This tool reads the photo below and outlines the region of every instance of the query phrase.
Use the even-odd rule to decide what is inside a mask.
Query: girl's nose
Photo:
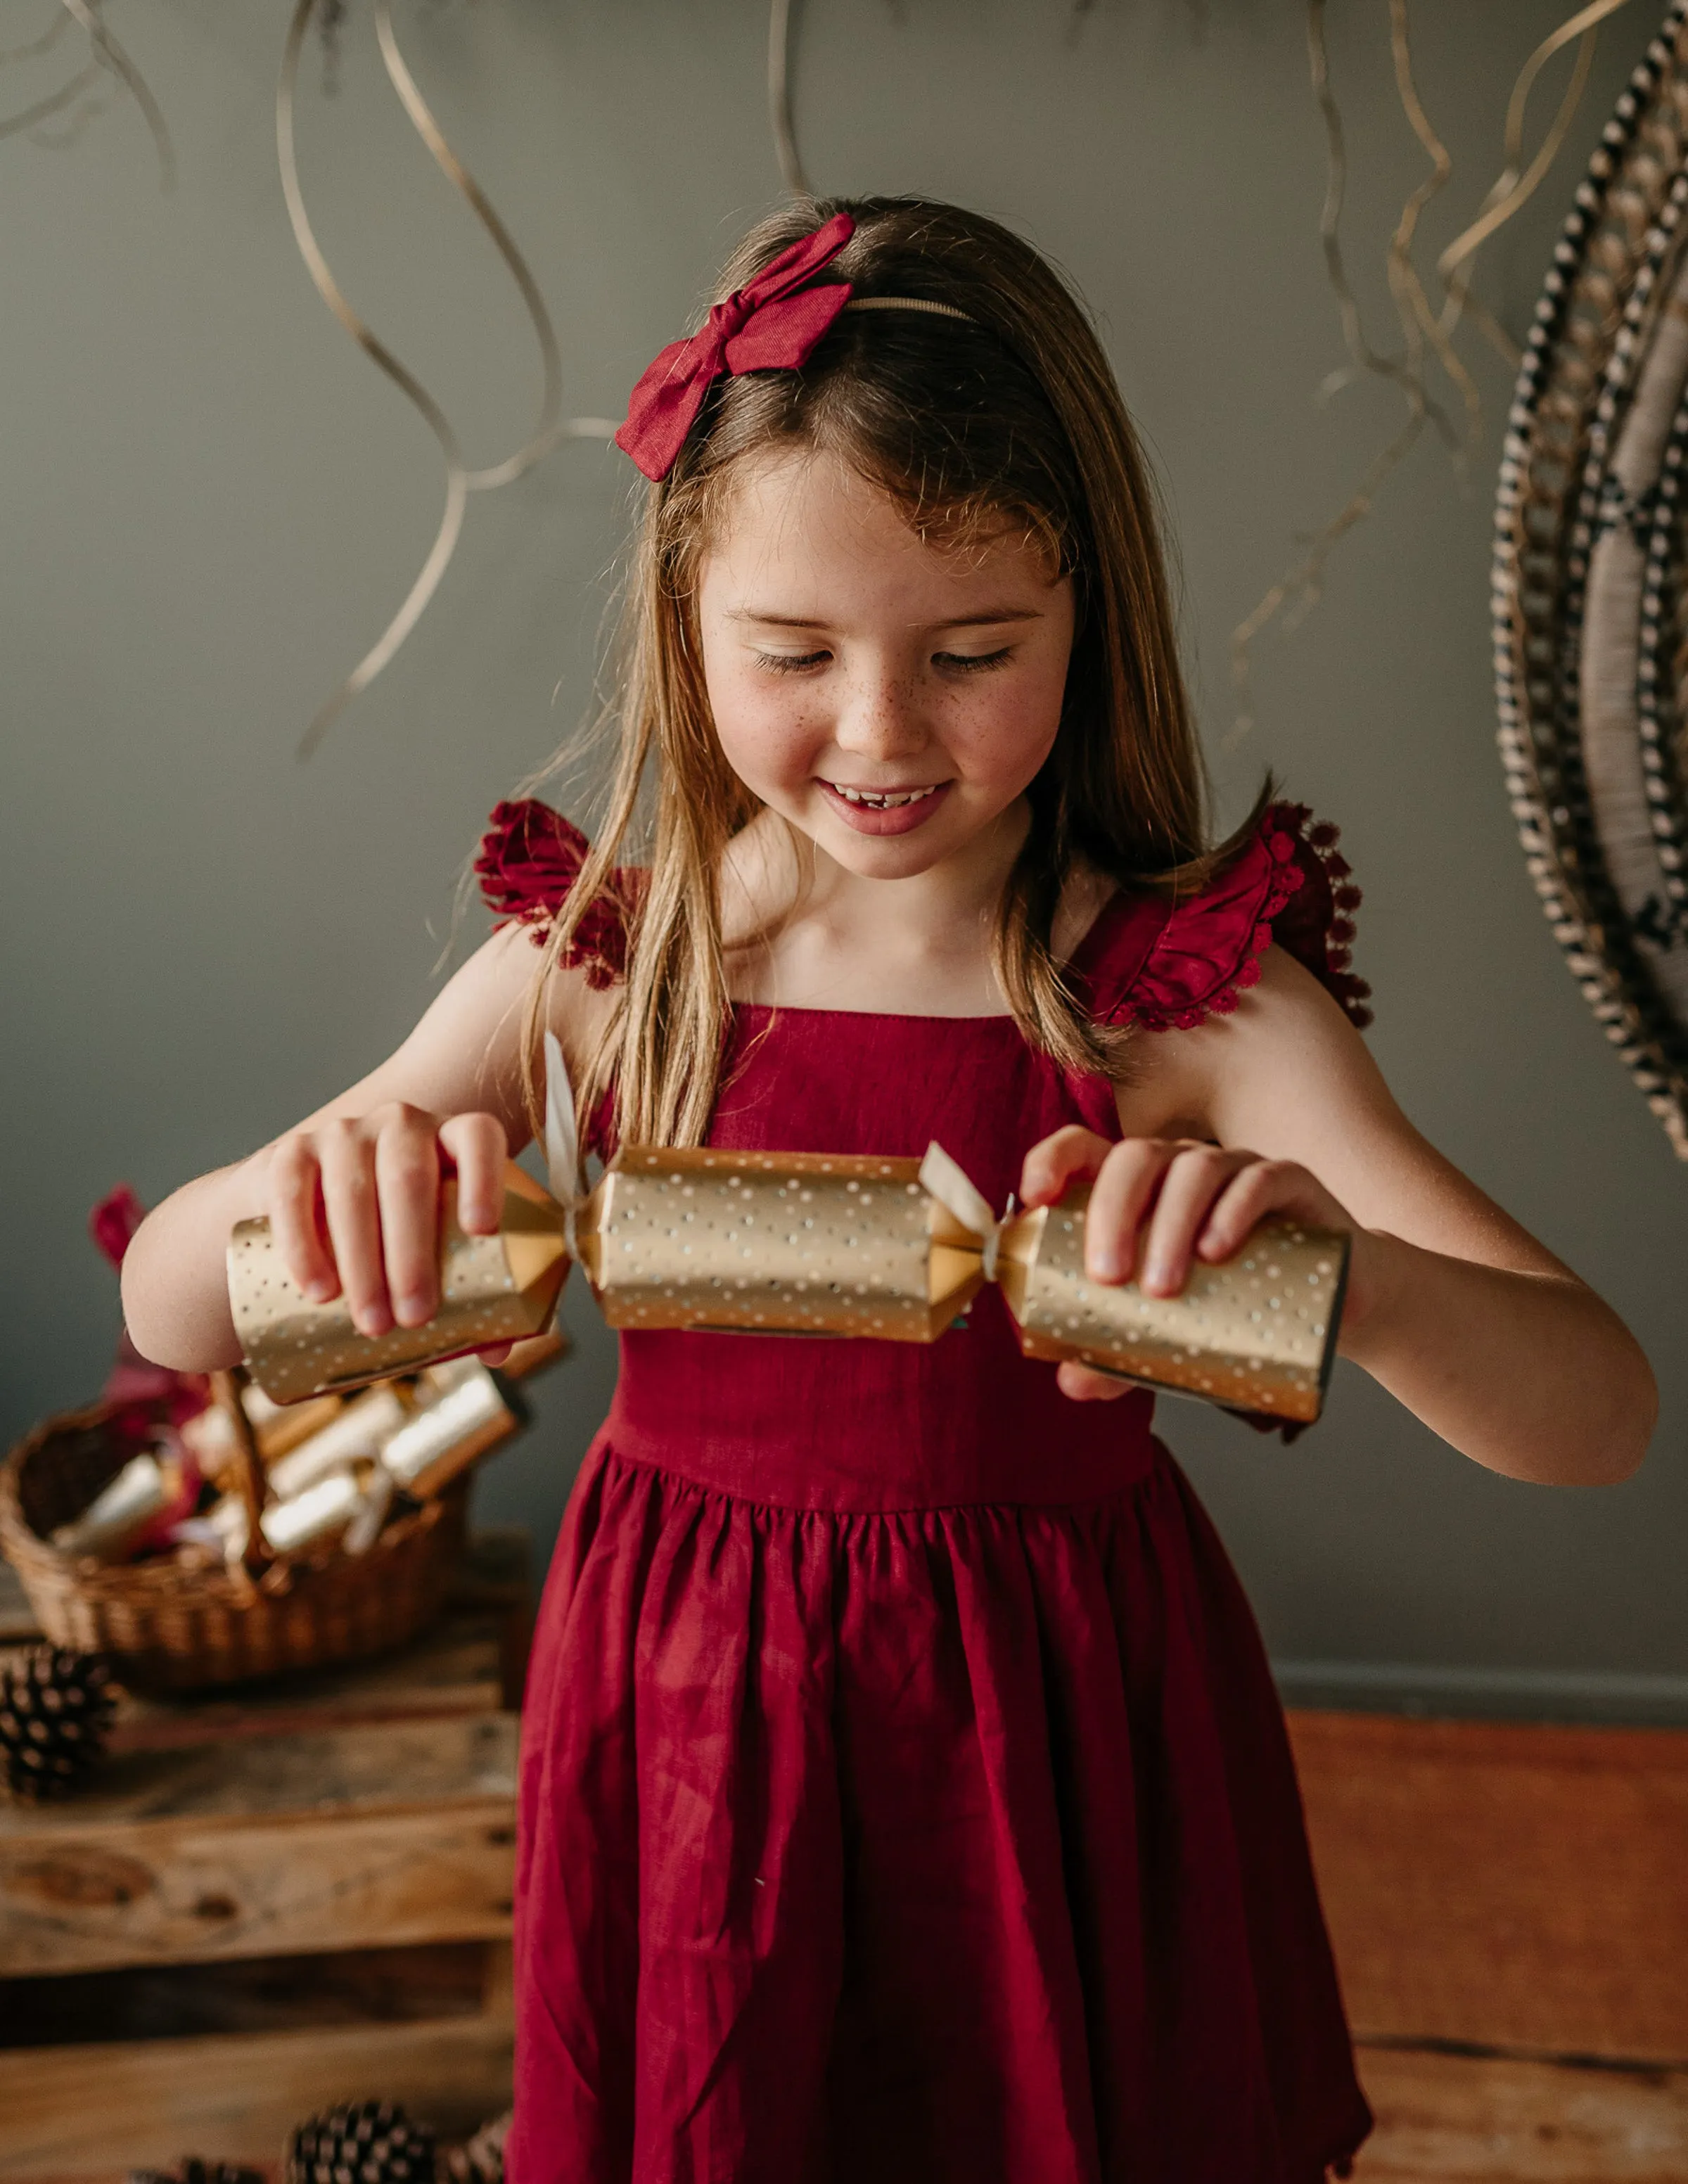
[[[835,727],[835,738],[840,748],[865,757],[886,758],[906,755],[924,748],[929,737],[916,692],[908,680],[887,674],[854,680]]]

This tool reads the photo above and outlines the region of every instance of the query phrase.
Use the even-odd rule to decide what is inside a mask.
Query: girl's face
[[[866,878],[912,878],[963,850],[1017,802],[1049,754],[1059,725],[1075,621],[1072,582],[1051,577],[1046,555],[1016,532],[950,549],[922,543],[892,499],[833,457],[804,454],[764,465],[747,475],[701,570],[698,612],[706,685],[722,750],[743,783],[844,867]]]

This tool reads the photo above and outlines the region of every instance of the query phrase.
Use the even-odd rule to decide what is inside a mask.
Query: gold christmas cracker
[[[477,1359],[467,1357],[436,1366],[423,1376],[419,1408],[380,1446],[379,1463],[382,1474],[398,1488],[419,1499],[432,1498],[475,1462],[518,1429],[519,1418],[494,1375]]]
[[[1088,1188],[1072,1190],[1059,1206],[996,1217],[955,1162],[934,1145],[924,1159],[626,1148],[588,1196],[561,1207],[512,1168],[502,1235],[467,1240],[450,1223],[443,1244],[445,1306],[429,1326],[372,1340],[355,1334],[343,1306],[310,1307],[288,1284],[241,1295],[235,1307],[253,1373],[271,1395],[315,1393],[509,1336],[514,1312],[552,1309],[571,1252],[582,1264],[609,1323],[621,1329],[740,1331],[932,1342],[966,1310],[986,1281],[1000,1283],[1029,1357],[1077,1360],[1147,1384],[1304,1423],[1318,1416],[1334,1350],[1349,1245],[1345,1236],[1281,1221],[1263,1223],[1239,1256],[1219,1268],[1197,1264],[1181,1295],[1168,1299],[1085,1279],[1082,1251]],[[230,1280],[252,1279],[237,1237]],[[416,1479],[428,1475],[419,1428]],[[259,1307],[282,1294],[287,1310]]]
[[[236,1226],[227,1251],[228,1284],[235,1325],[251,1378],[271,1401],[283,1405],[403,1372],[454,1354],[538,1334],[552,1316],[567,1272],[566,1215],[550,1196],[513,1163],[507,1168],[500,1229],[491,1236],[467,1236],[457,1223],[455,1181],[443,1188],[440,1309],[429,1323],[372,1338],[358,1333],[343,1296],[320,1306],[304,1296],[286,1268],[266,1219],[247,1220]]]
[[[120,1560],[136,1535],[175,1501],[181,1489],[180,1462],[159,1451],[146,1451],[130,1459],[76,1519],[58,1527],[51,1535],[52,1544],[64,1554]]]
[[[921,1183],[921,1162],[911,1158],[629,1149],[614,1162],[577,1220],[578,1254],[610,1325],[621,1329],[711,1329],[931,1342],[965,1309],[984,1280],[978,1241],[964,1237]]]
[[[1335,1352],[1351,1244],[1346,1234],[1282,1220],[1262,1221],[1238,1256],[1219,1265],[1195,1262],[1183,1290],[1176,1297],[1146,1296],[1133,1284],[1100,1285],[1086,1279],[1084,1260],[1084,1222],[1090,1192],[1085,1186],[1069,1191],[1060,1204],[1017,1216],[1005,1226],[999,1279],[1028,1357],[1074,1360],[1155,1388],[1189,1394],[1233,1408],[1310,1424],[1320,1415]]]

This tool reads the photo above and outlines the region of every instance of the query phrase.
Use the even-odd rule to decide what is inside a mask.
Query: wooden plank
[[[0,2050],[122,2041],[171,2039],[441,2019],[492,2010],[488,1993],[494,1964],[503,1966],[501,2007],[510,2014],[508,1943],[474,1941],[307,1955],[125,1967],[89,1972],[0,1978]]]
[[[482,2007],[487,2016],[509,2023],[514,2022],[513,1957],[512,1945],[508,1940],[488,1943],[482,1969]]]
[[[19,1845],[128,1832],[140,1826],[217,1821],[233,1826],[292,1816],[303,1821],[331,1812],[408,1809],[460,1800],[513,1795],[516,1728],[514,1717],[499,1713],[418,1722],[410,1720],[120,1756],[86,1792],[58,1805],[0,1805],[0,1859]]]
[[[395,2099],[445,2132],[461,2133],[510,2105],[511,2036],[507,2025],[476,2014],[423,2023],[0,2053],[0,2184],[24,2184],[24,2180],[173,2166],[187,2151],[248,2164],[275,2161],[291,2129],[311,2113],[339,2101],[377,2096]]]
[[[139,1830],[123,1847],[69,1840],[41,1855],[0,1859],[0,1958],[14,1975],[500,1937],[510,1932],[515,1829],[508,1801],[486,1801],[449,1813],[362,1816],[320,1825],[292,1823],[231,1831]]]
[[[1561,2066],[1542,2062],[1362,2048],[1359,2056],[1362,2078],[1378,2118],[1378,2129],[1357,2163],[1354,2184],[1681,2184],[1688,2176],[1688,2075],[1674,2072]]]
[[[506,1616],[483,1609],[455,1612],[403,1652],[359,1665],[276,1679],[230,1694],[211,1693],[192,1698],[147,1698],[127,1694],[120,1706],[110,1744],[114,1752],[152,1750],[360,1724],[498,1711],[503,1707]]]
[[[1688,2056],[1688,1733],[1414,1721],[1387,1717],[1297,1713],[1290,1721],[1316,1866],[1351,2017],[1360,2035],[1666,2063]]]
[[[521,1708],[533,1625],[532,1542],[524,1526],[484,1527],[472,1535],[453,1590],[453,1600],[460,1605],[493,1611],[499,1618],[504,1704],[514,1711]]]
[[[0,1809],[0,1964],[22,1974],[503,1936],[510,1929],[516,1721],[501,1715],[341,1730],[331,1735],[128,1755],[103,1788],[59,1808]]]

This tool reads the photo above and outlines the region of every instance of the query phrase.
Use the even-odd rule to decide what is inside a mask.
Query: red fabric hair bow
[[[627,420],[615,436],[616,443],[653,482],[666,477],[714,381],[724,375],[799,367],[835,320],[853,292],[849,283],[806,284],[844,248],[854,231],[854,219],[842,213],[774,258],[752,281],[711,308],[705,325],[694,337],[666,346],[642,376],[632,393]]]

